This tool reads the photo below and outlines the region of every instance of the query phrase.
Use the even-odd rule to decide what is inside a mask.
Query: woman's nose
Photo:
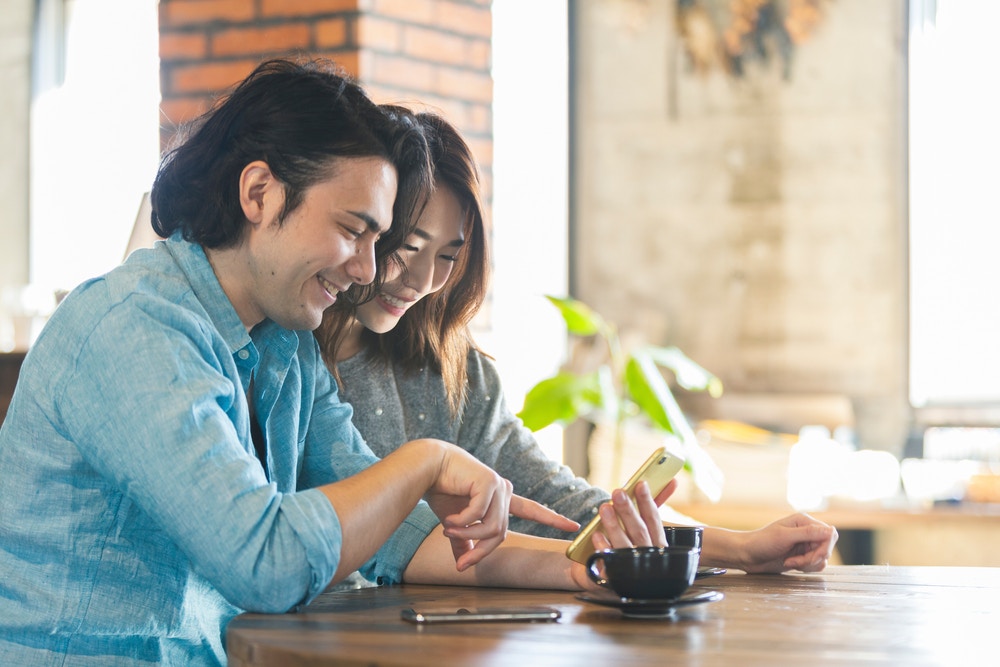
[[[433,277],[434,267],[433,262],[421,260],[412,261],[408,264],[405,281],[408,287],[422,294],[429,292],[433,281]]]

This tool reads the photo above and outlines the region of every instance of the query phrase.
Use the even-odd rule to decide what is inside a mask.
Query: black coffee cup
[[[691,547],[702,548],[703,526],[664,526],[664,532],[668,546]]]
[[[640,547],[609,549],[593,553],[588,559],[586,564],[588,575],[596,584],[610,587],[619,597],[635,599],[671,599],[681,596],[693,582],[697,573],[701,549],[692,547],[669,546],[665,547]],[[603,564],[603,574],[599,568],[599,564]]]

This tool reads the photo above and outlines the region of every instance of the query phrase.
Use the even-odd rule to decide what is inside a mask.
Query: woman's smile
[[[396,317],[402,316],[406,310],[414,301],[412,300],[408,301],[394,296],[385,292],[380,292],[376,300],[383,309],[390,314]]]

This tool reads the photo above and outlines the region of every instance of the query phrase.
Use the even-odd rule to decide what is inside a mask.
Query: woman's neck
[[[362,340],[361,335],[364,328],[362,324],[353,318],[347,327],[343,337],[337,346],[336,357],[337,362],[343,361],[352,357],[361,351],[362,347]]]

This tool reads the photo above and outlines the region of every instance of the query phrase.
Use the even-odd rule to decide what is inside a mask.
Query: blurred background
[[[994,467],[1000,460],[1000,310],[992,257],[1000,239],[1000,208],[993,193],[1000,142],[992,37],[1000,20],[1000,5],[988,0],[295,0],[3,0],[0,22],[0,327],[2,403],[16,377],[14,364],[55,304],[53,295],[121,262],[161,150],[179,124],[196,116],[266,56],[332,57],[379,100],[435,109],[461,128],[480,160],[490,207],[495,274],[489,306],[476,323],[480,343],[496,358],[515,411],[531,385],[557,370],[571,355],[562,321],[543,295],[574,295],[616,323],[626,343],[676,346],[723,381],[722,397],[681,391],[676,396],[705,447],[727,475],[722,504],[776,506],[791,502],[790,470],[799,470],[798,487],[814,488],[841,465],[843,482],[793,506],[829,510],[832,498],[879,509],[975,502],[981,514],[998,499]],[[552,426],[538,435],[549,452],[587,475],[595,458],[590,439]],[[735,525],[760,519],[729,514],[710,517]],[[696,509],[703,499],[691,488],[678,497]],[[845,452],[879,452],[850,460]]]

